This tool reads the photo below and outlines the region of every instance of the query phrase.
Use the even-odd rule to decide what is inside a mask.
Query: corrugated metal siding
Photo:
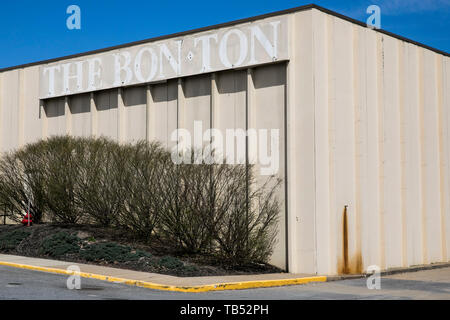
[[[349,266],[354,273],[366,270],[369,265],[376,264],[383,269],[444,261],[448,261],[448,248],[450,241],[448,230],[449,202],[448,141],[448,70],[449,58],[428,50],[314,10],[298,14],[298,25],[312,18],[311,35],[301,35],[300,26],[294,32],[299,37],[312,37],[298,42],[309,47],[302,49],[314,68],[310,71],[296,61],[297,82],[308,81],[312,75],[314,87],[308,95],[314,99],[314,132],[309,129],[316,142],[315,155],[315,220],[317,247],[317,273],[337,273],[343,270],[343,207],[348,204]],[[301,265],[296,271],[316,271],[311,266]],[[309,108],[301,99],[297,96],[298,108]],[[299,260],[310,259],[308,254],[300,253]]]

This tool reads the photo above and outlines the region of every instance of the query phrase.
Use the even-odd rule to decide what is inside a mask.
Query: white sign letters
[[[40,71],[40,98],[43,99],[132,85],[164,81],[168,79],[197,74],[251,66],[261,64],[288,59],[287,38],[287,21],[284,16],[257,22],[248,23],[233,27],[225,28],[169,39],[142,44],[77,58],[70,59],[41,66]]]

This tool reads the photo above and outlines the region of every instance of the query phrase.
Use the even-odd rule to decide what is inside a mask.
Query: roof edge
[[[288,9],[236,20],[224,23],[208,26],[156,37],[146,39],[109,47],[98,49],[70,55],[23,64],[0,69],[0,72],[2,72],[55,62],[95,54],[146,43],[173,38],[220,28],[233,26],[234,25],[272,17],[292,13],[299,12],[312,9],[316,9],[322,12],[336,17],[358,25],[363,27],[368,28],[365,23],[315,4],[309,4]],[[424,48],[445,56],[450,57],[450,53],[432,47],[382,29],[372,29],[376,31],[398,39]]]

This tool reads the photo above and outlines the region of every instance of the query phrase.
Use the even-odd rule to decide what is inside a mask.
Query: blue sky
[[[373,3],[381,6],[382,28],[389,31],[450,53],[450,0],[356,0],[352,1],[336,0],[318,0],[314,1],[286,0],[230,0],[222,1],[200,0],[183,1],[175,0],[158,1],[126,0],[73,0],[9,1],[3,0],[0,13],[0,68],[8,67],[97,49],[225,22],[298,6],[313,3],[362,21],[367,20],[366,8]],[[67,7],[74,4],[81,8],[81,30],[68,30],[66,26]]]

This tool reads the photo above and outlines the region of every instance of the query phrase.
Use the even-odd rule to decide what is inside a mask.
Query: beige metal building
[[[293,272],[332,274],[366,271],[369,265],[378,265],[383,269],[450,261],[450,59],[448,54],[380,30],[371,29],[358,22],[316,6],[311,5],[266,15],[92,52],[0,70],[0,151],[5,152],[51,135],[106,136],[125,142],[143,139],[158,139],[169,147],[174,146],[170,136],[177,127],[193,130],[194,121],[201,121],[203,128],[279,129],[279,175],[285,182],[279,194],[283,202],[277,244],[271,263]]]

